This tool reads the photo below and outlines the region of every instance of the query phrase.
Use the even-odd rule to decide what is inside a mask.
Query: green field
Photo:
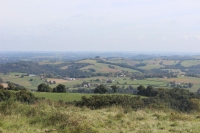
[[[183,61],[181,64],[186,67],[198,65],[200,65],[200,60],[185,60],[187,61]]]
[[[40,98],[45,97],[43,98],[48,99],[52,101],[56,101],[63,100],[65,102],[69,102],[82,100],[81,99],[82,96],[87,96],[87,97],[91,95],[92,94],[77,93],[56,93],[40,92],[33,92],[33,94],[37,97],[42,97]]]
[[[4,75],[5,74],[0,73],[0,77],[2,78],[4,82],[8,82],[7,81],[15,83],[21,85],[19,86],[23,86],[29,89],[37,89],[37,86],[42,83],[43,83],[45,82],[38,77],[34,77],[24,76],[22,79],[21,76],[22,74],[26,74],[24,73],[12,73]],[[30,81],[30,79],[33,79],[33,81]],[[15,76],[15,75],[19,75],[20,76]]]
[[[140,69],[144,69],[148,70],[156,68],[160,68],[165,67],[163,65],[155,64],[151,65],[147,64],[146,66],[139,67]]]
[[[126,60],[108,60],[108,62],[115,63],[125,63],[131,66],[135,66],[133,65],[138,64],[140,63],[140,61]]]
[[[122,67],[115,65],[111,65],[115,67],[113,70],[113,68],[109,68],[109,65],[107,64],[101,63],[97,63],[97,61],[95,60],[83,60],[78,62],[90,63],[94,65],[90,65],[86,67],[81,68],[81,70],[86,70],[87,72],[89,68],[92,68],[96,70],[96,73],[109,73],[122,72],[122,70],[124,71],[133,72],[137,72],[139,71],[127,68]],[[116,63],[120,63],[118,62],[113,62]]]

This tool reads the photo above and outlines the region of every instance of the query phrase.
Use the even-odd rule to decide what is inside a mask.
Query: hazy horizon
[[[57,0],[59,1],[49,0],[42,0],[38,1],[30,0],[29,1],[23,0],[13,1],[15,0],[0,0],[0,51],[56,51],[69,51],[73,52],[78,51],[116,52],[146,52],[185,53],[199,53],[200,49],[200,7],[200,1],[194,0],[172,0],[166,1],[150,0],[127,0],[105,1],[107,0],[97,1],[87,0],[83,1],[79,0],[71,1]]]

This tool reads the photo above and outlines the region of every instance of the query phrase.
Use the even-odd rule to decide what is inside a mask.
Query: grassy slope
[[[109,68],[108,65],[109,64],[97,63],[96,60],[81,60],[83,61],[78,61],[80,62],[91,63],[95,65],[91,65],[86,67],[81,68],[81,70],[89,70],[87,69],[92,68],[96,70],[96,73],[100,72],[102,73],[117,72],[122,72],[123,69],[123,71],[134,72],[139,72],[137,71],[132,69],[120,67],[121,66],[111,65],[113,66],[117,69]],[[116,62],[114,63],[118,63],[120,62]]]
[[[16,131],[22,133],[49,132],[77,133],[81,132],[90,133],[147,133],[166,133],[170,132],[174,133],[181,132],[185,132],[198,133],[200,130],[200,113],[195,112],[188,114],[177,112],[168,109],[164,110],[145,109],[134,111],[131,109],[124,109],[120,107],[113,107],[95,110],[91,110],[85,107],[81,108],[59,104],[40,102],[33,105],[28,105],[15,102],[11,104],[10,109],[6,109],[6,113],[1,111],[0,112],[1,121],[0,122],[0,132],[4,133],[16,133]]]
[[[3,80],[4,82],[9,81],[20,85],[25,87],[29,89],[37,89],[37,87],[40,83],[44,83],[45,82],[39,79],[41,78],[37,77],[32,77],[26,76],[22,78],[21,77],[22,73],[10,73],[10,75],[5,75],[1,73],[0,76]],[[30,81],[30,79],[33,79],[33,81]],[[15,76],[17,74],[20,76]]]

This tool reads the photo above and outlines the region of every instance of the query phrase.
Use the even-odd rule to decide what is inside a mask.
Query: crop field
[[[63,100],[64,102],[68,102],[77,101],[81,100],[81,97],[84,96],[88,97],[92,94],[77,93],[56,93],[40,92],[33,92],[33,94],[37,97],[42,97],[40,98],[45,97],[43,98],[48,99],[52,101],[56,101]]]
[[[187,61],[183,61],[181,64],[186,67],[198,65],[200,65],[200,60],[185,60]]]

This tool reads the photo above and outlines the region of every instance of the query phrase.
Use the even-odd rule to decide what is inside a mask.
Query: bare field
[[[6,87],[7,89],[8,85],[7,83],[0,83],[5,89]]]

